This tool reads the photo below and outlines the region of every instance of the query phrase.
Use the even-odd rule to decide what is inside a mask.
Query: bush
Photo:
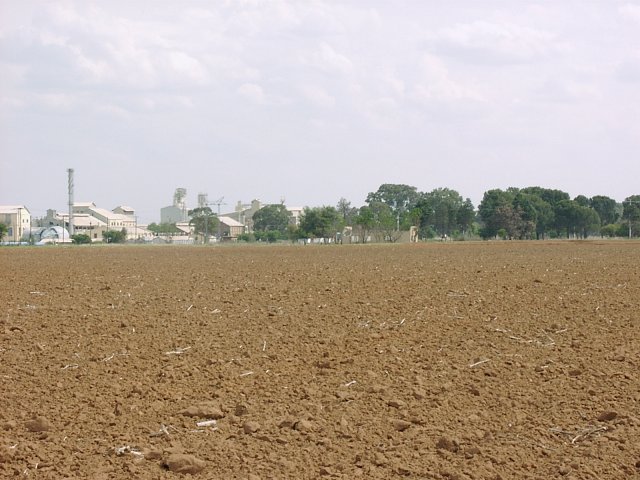
[[[238,236],[238,241],[243,241],[249,243],[255,241],[255,237],[252,234],[248,233],[244,233],[239,235]]]
[[[126,243],[126,231],[124,228],[120,231],[107,231],[103,233],[103,241],[106,243]]]
[[[618,226],[614,224],[609,224],[601,227],[600,233],[602,237],[606,237],[611,238],[617,236],[618,230]]]
[[[254,232],[256,240],[270,243],[274,243],[282,238],[281,232],[274,230],[268,230],[266,231],[258,231]]]
[[[91,243],[91,239],[89,235],[85,234],[75,234],[71,236],[72,242],[74,244],[89,244]]]

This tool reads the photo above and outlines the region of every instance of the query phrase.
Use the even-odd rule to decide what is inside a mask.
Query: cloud
[[[303,57],[303,62],[305,65],[314,67],[326,72],[333,73],[339,73],[345,75],[349,75],[353,73],[354,69],[353,63],[344,55],[338,52],[326,42],[321,42],[319,49]]]
[[[403,126],[402,118],[403,118],[400,106],[395,99],[388,97],[380,97],[382,98],[377,98],[367,104],[365,116],[375,128],[386,130],[391,130]]]
[[[540,87],[534,91],[534,95],[542,101],[549,102],[556,104],[561,103],[571,103],[581,101],[590,101],[597,100],[602,98],[602,94],[599,90],[596,85],[587,83],[583,81],[577,81],[564,78],[553,78],[548,80]]]
[[[243,83],[237,90],[238,93],[244,97],[256,103],[261,104],[265,103],[265,95],[263,90],[261,86],[253,83]]]
[[[621,81],[631,83],[636,83],[640,82],[640,55],[634,58],[630,58],[620,63],[616,69],[616,78]]]
[[[618,8],[618,12],[625,17],[633,21],[640,23],[640,4],[632,4],[628,3],[628,4],[623,5]]]
[[[333,108],[336,104],[336,99],[322,88],[318,86],[312,85],[306,85],[299,88],[305,98],[313,105],[320,108],[326,109]]]
[[[422,102],[467,100],[482,101],[483,97],[480,93],[452,79],[446,66],[440,58],[430,54],[425,54],[420,63],[420,75],[419,80],[413,87],[413,96]]]
[[[562,46],[558,42],[556,36],[548,32],[511,23],[495,23],[479,20],[471,23],[459,24],[441,30],[431,38],[437,51],[475,63],[504,64],[527,62],[560,50]]]

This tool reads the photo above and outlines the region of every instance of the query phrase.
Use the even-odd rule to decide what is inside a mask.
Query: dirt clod
[[[35,418],[26,422],[25,425],[26,429],[31,432],[47,432],[52,430],[53,426],[51,422],[47,418],[43,416],[39,416]]]
[[[197,474],[204,470],[206,463],[202,460],[190,454],[171,454],[164,462],[165,467],[171,472],[183,474]]]

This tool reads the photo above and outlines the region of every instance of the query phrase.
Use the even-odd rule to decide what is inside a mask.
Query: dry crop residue
[[[498,242],[378,246],[182,247],[0,248],[0,263],[4,279],[0,333],[0,477],[121,479],[130,478],[322,478],[547,479],[631,478],[640,475],[640,335],[640,244],[629,242]]]

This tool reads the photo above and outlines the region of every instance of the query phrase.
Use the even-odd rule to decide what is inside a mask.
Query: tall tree
[[[640,195],[633,195],[626,198],[623,202],[623,208],[622,219],[627,223],[630,237],[633,236],[638,236],[638,229],[637,225],[640,220]],[[635,230],[635,235],[633,233]]]
[[[555,208],[557,204],[561,201],[570,199],[570,195],[566,192],[560,190],[544,188],[537,186],[520,189],[520,192],[525,193],[536,195],[538,196]]]
[[[493,214],[492,221],[497,228],[496,234],[502,231],[510,240],[523,237],[522,226],[521,210],[509,204],[501,205],[496,208]]]
[[[6,236],[8,232],[8,228],[6,224],[1,222],[0,223],[0,241],[2,241],[5,236]]]
[[[277,232],[284,236],[290,223],[291,215],[284,205],[280,204],[276,204],[274,205],[267,205],[256,211],[253,216],[253,229],[257,232]]]
[[[361,243],[366,243],[367,240],[372,231],[375,226],[375,219],[373,209],[367,205],[360,208],[358,214],[355,218],[355,222],[356,226],[360,228],[360,235]]]
[[[504,222],[508,218],[511,223],[512,213],[503,207],[508,207],[512,209],[512,204],[515,194],[509,191],[504,191],[500,189],[494,189],[485,192],[482,200],[478,208],[478,212],[483,224],[480,233],[483,238],[491,238],[496,236],[499,230],[503,229],[508,231],[513,225],[505,225]]]
[[[212,211],[210,207],[206,206],[204,207],[199,207],[188,211],[188,214],[191,218],[189,224],[193,226],[195,234],[200,234],[204,236],[204,243],[208,243],[210,235],[216,232],[217,227],[219,223],[217,216]]]
[[[390,206],[382,202],[371,202],[370,207],[374,221],[373,233],[377,240],[378,241],[396,242],[400,237],[400,233],[397,229],[397,218]]]
[[[589,201],[589,206],[597,212],[600,218],[602,225],[614,224],[618,220],[617,203],[614,199],[606,196],[598,195],[593,197]]]
[[[582,228],[587,214],[582,209],[588,209],[588,207],[583,207],[577,202],[573,200],[561,200],[555,207],[556,226],[559,231],[565,232],[567,238],[574,236],[582,236]]]
[[[339,213],[344,221],[345,225],[349,225],[352,224],[354,219],[358,212],[356,208],[351,207],[351,202],[347,200],[343,197],[341,197],[338,202],[336,208]]]
[[[471,200],[467,198],[457,211],[456,218],[456,222],[460,230],[463,235],[467,233],[471,228],[473,224],[476,215],[474,206]]]
[[[460,228],[457,222],[457,215],[464,202],[462,197],[457,191],[447,188],[436,188],[428,194],[432,199],[432,203],[434,211],[434,224],[437,231],[440,235],[451,235],[456,230]]]
[[[310,208],[305,207],[301,216],[299,228],[300,232],[308,238],[323,238],[325,241],[330,238],[335,238],[335,234],[341,230],[342,224],[340,216],[335,207],[328,206]]]
[[[370,192],[366,199],[366,203],[371,206],[375,202],[383,203],[390,207],[393,215],[396,219],[397,225],[406,223],[404,221],[418,200],[420,195],[417,191],[416,187],[402,184],[382,184],[376,192]]]
[[[589,207],[589,199],[585,196],[583,195],[579,195],[575,197],[574,200],[577,204],[583,207]]]
[[[601,220],[595,210],[587,206],[580,205],[580,208],[578,209],[577,224],[578,231],[582,238],[586,238],[591,235],[600,233]]]

